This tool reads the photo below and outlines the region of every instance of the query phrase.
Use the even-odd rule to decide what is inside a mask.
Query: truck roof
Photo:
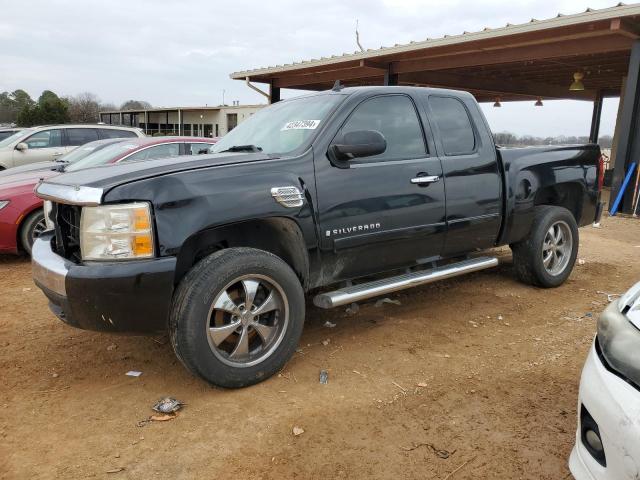
[[[310,93],[302,96],[310,96],[331,94],[354,95],[364,95],[398,93],[414,94],[420,92],[420,93],[435,94],[454,96],[460,98],[469,98],[475,101],[475,97],[467,91],[440,88],[408,86],[359,86],[355,87],[341,87],[323,91]],[[300,98],[300,96],[291,98],[291,99]]]

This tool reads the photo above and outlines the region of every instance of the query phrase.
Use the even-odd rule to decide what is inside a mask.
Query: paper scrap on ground
[[[142,373],[141,371],[129,371],[125,374],[128,376],[135,377],[139,377]]]

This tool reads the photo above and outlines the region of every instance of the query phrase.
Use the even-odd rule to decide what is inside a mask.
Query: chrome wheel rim
[[[246,275],[237,278],[230,282],[217,294],[209,310],[206,333],[211,350],[218,359],[227,365],[238,367],[249,367],[262,362],[272,355],[281,343],[289,323],[289,312],[287,298],[281,286],[271,278],[261,275]]]
[[[570,228],[566,222],[562,221],[558,221],[550,226],[544,237],[542,249],[542,259],[545,270],[551,275],[556,276],[562,273],[566,268],[569,263],[572,252],[572,233]]]
[[[34,226],[32,230],[32,241],[35,241],[42,233],[46,231],[47,228],[46,223],[44,219],[40,220],[42,221],[37,222]]]

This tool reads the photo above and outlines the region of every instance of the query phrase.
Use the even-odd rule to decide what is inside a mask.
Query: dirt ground
[[[31,281],[29,262],[25,258],[0,257],[2,292],[0,319],[0,440],[0,477],[9,479],[72,478],[182,479],[203,478],[282,479],[286,478],[563,479],[568,477],[567,461],[574,439],[578,385],[581,368],[594,335],[596,318],[608,301],[599,291],[621,293],[640,278],[640,220],[605,217],[601,229],[581,228],[581,260],[566,285],[548,291],[519,284],[513,277],[509,249],[500,250],[501,267],[391,296],[402,305],[365,303],[358,314],[349,316],[343,310],[323,311],[309,306],[305,331],[298,351],[281,374],[249,389],[226,391],[214,388],[193,377],[177,362],[165,338],[125,337],[76,330],[61,323],[48,311],[46,299]],[[188,404],[173,421],[137,424],[153,413],[149,407],[164,395],[171,395]],[[329,370],[328,385],[318,384],[320,369]],[[136,379],[124,375],[130,369],[144,372]],[[292,434],[294,425],[305,430],[299,437]],[[333,329],[322,325],[328,320],[338,325]]]

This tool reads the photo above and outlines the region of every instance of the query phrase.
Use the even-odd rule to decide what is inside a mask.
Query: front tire
[[[212,384],[227,388],[239,388],[257,383],[280,371],[294,353],[303,329],[305,310],[304,292],[296,274],[282,259],[265,251],[249,248],[230,248],[213,253],[194,266],[183,279],[178,287],[173,299],[169,325],[170,337],[175,353],[188,370]]]
[[[30,256],[31,256],[33,244],[36,238],[46,230],[46,225],[43,209],[38,209],[27,216],[23,222],[20,231],[20,240],[23,250]]]
[[[549,206],[539,206],[536,210],[529,235],[526,239],[511,246],[516,275],[522,282],[546,288],[556,287],[564,283],[571,273],[578,253],[579,239],[578,228],[575,219],[570,211],[563,207]]]

